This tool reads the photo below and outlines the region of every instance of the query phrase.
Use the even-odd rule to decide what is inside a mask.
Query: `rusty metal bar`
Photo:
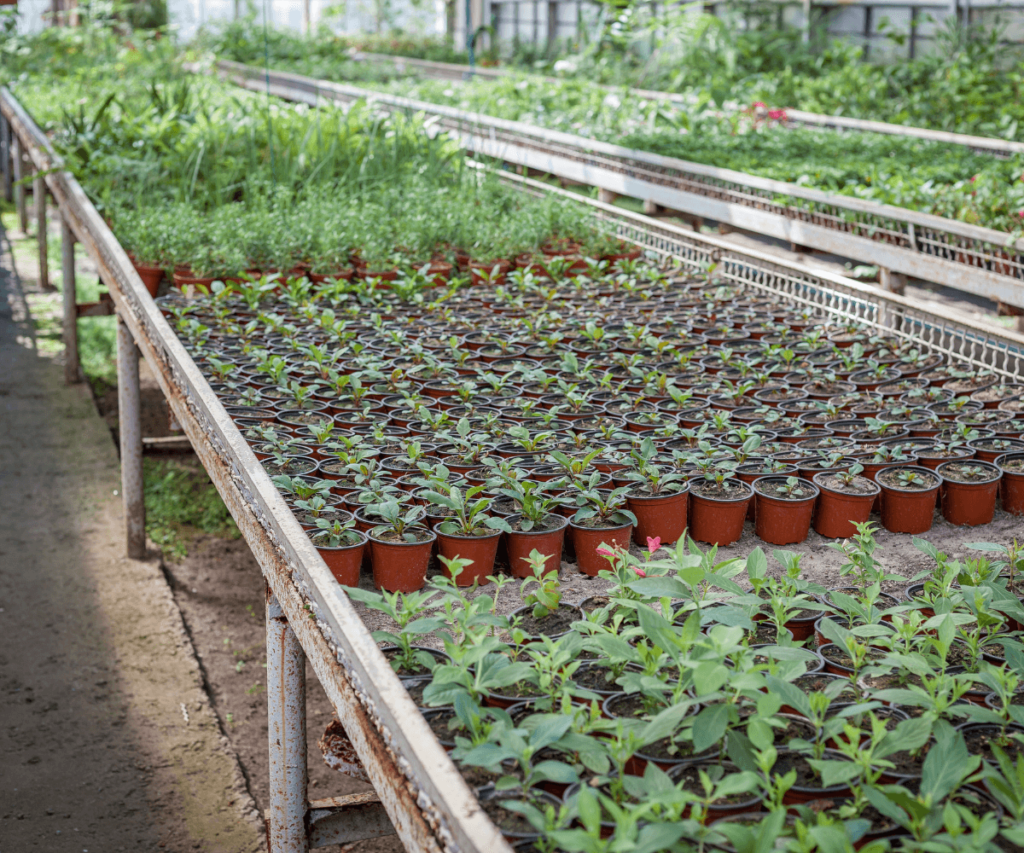
[[[308,816],[308,842],[311,849],[334,845],[347,844],[362,840],[394,835],[394,828],[375,794],[369,793],[330,798],[310,802]]]
[[[47,219],[46,211],[47,199],[46,185],[44,177],[37,172],[33,180],[33,198],[35,210],[37,233],[39,276],[38,280],[40,288],[45,291],[49,291],[53,289],[49,279]]]
[[[74,250],[75,237],[66,217],[62,215],[61,220],[62,276],[62,290],[64,318],[63,323],[63,337],[65,348],[64,374],[66,384],[73,384],[80,381],[80,366],[78,344],[76,281]]]
[[[20,230],[24,234],[28,234],[28,214],[26,200],[26,187],[22,180],[25,176],[22,146],[17,136],[12,136],[11,143],[14,189],[14,195]]]
[[[145,513],[142,458],[141,403],[139,372],[139,351],[129,328],[119,314],[117,322],[118,430],[120,439],[122,494],[125,521],[127,557],[134,559],[144,559],[146,552]]]
[[[306,656],[277,599],[268,587],[266,609],[268,730],[271,780],[268,836],[270,853],[307,853],[309,848],[305,824],[308,775],[306,753],[306,683],[305,676]]]

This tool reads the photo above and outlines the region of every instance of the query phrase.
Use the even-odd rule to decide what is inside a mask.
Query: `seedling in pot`
[[[319,480],[310,482],[300,477],[292,477],[285,475],[277,475],[272,477],[272,481],[281,492],[287,495],[292,495],[301,500],[308,500],[318,495],[323,496],[329,496],[331,487],[331,480]]]
[[[444,619],[427,615],[432,608],[431,600],[436,594],[435,590],[429,589],[411,593],[394,593],[369,591],[356,587],[346,587],[345,591],[351,598],[390,617],[397,626],[397,633],[381,630],[374,631],[372,635],[375,642],[385,642],[398,647],[390,664],[395,671],[413,675],[420,671],[430,672],[437,666],[438,660],[426,651],[412,647],[414,637],[429,634],[444,627]]]
[[[622,525],[627,523],[636,524],[636,516],[625,508],[625,498],[629,491],[628,487],[621,487],[607,492],[598,489],[597,485],[601,478],[599,473],[593,473],[585,488],[576,495],[576,503],[579,508],[572,518],[573,523],[580,525],[590,522],[588,526],[607,527]]]
[[[520,594],[525,606],[531,607],[532,616],[538,620],[545,618],[556,611],[559,607],[561,600],[561,594],[558,578],[558,573],[554,571],[545,574],[547,556],[540,553],[537,549],[533,549],[526,559],[533,576],[524,579],[520,586]],[[536,585],[535,589],[528,593],[526,591],[530,585]]]
[[[455,536],[474,537],[488,535],[493,531],[512,532],[504,518],[488,516],[486,512],[489,505],[489,499],[472,500],[485,489],[482,485],[469,488],[464,494],[458,486],[453,484],[447,487],[446,494],[436,490],[429,490],[423,493],[423,498],[434,504],[445,507],[454,513],[453,517],[442,522],[438,528],[442,533]]]
[[[799,499],[812,492],[803,485],[802,487],[800,478],[791,476],[787,478],[785,483],[776,487],[778,493],[788,499]]]
[[[354,520],[343,521],[318,518],[316,522],[318,530],[309,534],[313,544],[320,547],[337,548],[358,544],[363,539],[354,526]]]
[[[373,528],[372,534],[380,538],[381,534],[407,542],[416,542],[421,541],[419,534],[426,529],[422,523],[425,516],[425,509],[421,506],[413,506],[403,509],[396,500],[388,500],[381,503],[371,505],[369,509],[381,518],[383,523]]]
[[[499,489],[499,493],[515,501],[519,508],[519,527],[522,532],[528,532],[539,526],[552,514],[553,510],[563,503],[562,499],[554,496],[546,495],[549,485],[528,480],[508,482],[505,488]]]

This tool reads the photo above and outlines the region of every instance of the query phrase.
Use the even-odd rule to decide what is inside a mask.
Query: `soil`
[[[1024,458],[1020,458],[1018,459],[1014,459],[1006,460],[1001,464],[1001,468],[1005,471],[1016,472],[1024,472]]]
[[[671,775],[677,786],[702,798],[706,795],[700,776],[700,771],[707,773],[713,769],[715,765],[700,764],[702,765],[688,765],[678,772]],[[726,796],[711,801],[710,805],[721,807],[741,806],[748,803],[753,804],[761,798],[756,791],[752,792],[744,792]],[[731,764],[725,762],[724,767],[726,773],[738,773],[738,768]]]
[[[577,607],[565,604],[560,604],[557,610],[540,619],[536,619],[531,612],[524,611],[520,616],[520,627],[528,636],[539,636],[543,635],[554,637],[569,630],[572,624],[580,619],[580,613]]]
[[[868,495],[876,493],[876,489],[870,481],[862,477],[855,478],[851,483],[847,483],[836,474],[826,474],[820,478],[819,484],[833,491],[854,495]]]
[[[536,532],[557,530],[564,520],[559,516],[553,515],[549,515],[535,523],[529,532]],[[514,532],[522,532],[521,520],[517,520],[509,525]]]
[[[406,678],[429,675],[432,670],[427,668],[418,662],[414,662],[411,668],[401,663],[396,669],[397,659],[401,651],[400,649],[389,649],[384,652],[385,657],[389,662],[393,670],[402,678]]]
[[[819,653],[828,661],[839,666],[852,669],[853,665],[853,661],[849,654],[842,648],[833,644],[827,644],[818,648]],[[878,649],[868,649],[866,666],[870,666],[871,662],[880,660],[887,654],[883,651]]]
[[[606,667],[590,665],[578,668],[571,679],[581,688],[595,691],[612,692],[619,692],[621,688],[615,682],[616,675],[614,671]]]
[[[520,834],[534,833],[536,831],[521,813],[510,811],[499,804],[504,799],[515,799],[511,792],[507,798],[500,795],[492,799],[486,799],[481,804],[482,809],[492,820],[501,831]]]
[[[720,484],[712,482],[697,480],[692,480],[690,486],[692,491],[703,497],[725,501],[739,499],[750,496],[750,492],[744,483],[726,481]]]
[[[900,491],[925,491],[935,488],[939,481],[934,475],[917,472],[919,478],[917,482],[910,484],[903,484],[898,479],[898,474],[903,469],[884,469],[875,476],[879,484]]]
[[[820,778],[817,773],[809,763],[807,757],[793,752],[781,753],[771,771],[773,775],[784,775],[791,770],[796,770],[795,788],[807,788],[826,791],[822,786]],[[829,757],[836,760],[842,760],[834,755]]]
[[[801,690],[806,693],[822,692],[831,684],[840,679],[847,680],[844,676],[839,676],[826,673],[811,673],[797,677],[792,683]],[[851,701],[856,699],[856,688],[850,683],[834,700],[838,702],[846,700]]]
[[[773,498],[797,503],[813,499],[816,490],[805,481],[801,481],[791,492],[785,479],[776,480],[758,483],[755,490],[761,494]]]
[[[377,533],[375,528],[371,533],[373,539],[383,542],[400,544],[409,543],[405,537],[409,535],[415,535],[417,543],[423,543],[428,541],[431,537],[431,532],[423,529],[407,529],[404,535],[392,530],[385,530]]]
[[[986,483],[999,478],[1000,474],[998,469],[994,470],[988,467],[980,465],[974,460],[963,462],[953,462],[945,463],[941,473],[945,479],[961,483]],[[973,474],[979,467],[982,471],[980,476]]]
[[[995,756],[991,748],[993,744],[997,744],[1012,762],[1016,762],[1019,756],[1024,754],[1024,743],[1009,732],[1004,738],[997,727],[980,726],[976,728],[970,728],[963,731],[969,754],[974,755],[980,754],[985,760],[996,763]],[[1021,733],[1017,732],[1018,738]]]

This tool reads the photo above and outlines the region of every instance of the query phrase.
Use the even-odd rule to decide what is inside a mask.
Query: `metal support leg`
[[[11,149],[11,130],[10,125],[6,118],[0,116],[0,168],[2,172],[3,194],[6,201],[12,201]]]
[[[601,188],[599,188],[598,195],[598,200],[603,203],[610,204],[614,204],[619,197],[619,194],[613,191]]]
[[[23,234],[28,234],[28,214],[26,202],[26,187],[22,180],[25,175],[25,168],[23,160],[22,146],[18,138],[14,137],[12,141],[12,149],[14,192],[16,205],[19,221],[19,226]]]
[[[75,239],[72,230],[62,215],[61,223],[62,245],[62,266],[63,308],[64,312],[63,333],[65,348],[65,383],[72,384],[79,382],[80,367],[78,345],[76,281],[74,254]]]
[[[49,279],[48,263],[47,228],[46,206],[47,202],[47,194],[45,178],[37,173],[33,180],[33,198],[35,210],[39,259],[39,284],[41,289],[49,291],[53,289]]]
[[[146,553],[145,526],[145,512],[143,487],[141,421],[140,416],[139,353],[130,330],[118,315],[117,330],[119,428],[121,456],[122,493],[126,527],[127,557],[134,559],[143,559]]]
[[[309,848],[305,822],[307,806],[305,655],[274,595],[268,589],[266,618],[267,632],[267,679],[270,774],[269,843],[271,853],[307,853]]]

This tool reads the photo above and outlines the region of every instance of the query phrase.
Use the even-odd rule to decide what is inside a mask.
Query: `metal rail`
[[[654,205],[879,266],[886,271],[923,279],[1024,310],[1024,239],[1008,245],[1011,235],[944,218],[637,150],[523,123],[290,73],[266,70],[231,62],[219,62],[217,73],[243,87],[314,105],[322,99],[345,102],[362,99],[390,108],[420,112],[436,118],[435,128],[452,133],[469,151],[600,189],[607,197],[628,196]]]
[[[821,114],[786,107],[786,126],[817,127],[883,134],[963,146],[980,153],[985,153],[1004,158],[1024,151],[1024,142],[952,132],[830,114]],[[475,66],[472,70],[466,65],[417,59],[393,55],[356,51],[349,56],[356,61],[393,64],[399,73],[414,71],[428,78],[446,80],[463,80],[472,77],[494,80],[509,76],[514,73],[507,69]],[[630,95],[650,100],[659,100],[675,104],[683,108],[692,108],[697,102],[696,98],[680,93],[630,87],[626,90]],[[555,84],[565,83],[565,78],[538,75],[529,75],[538,80]],[[728,111],[738,111],[742,105],[728,102],[723,108]],[[611,92],[623,92],[622,86],[601,86]]]
[[[137,383],[129,341],[146,357],[174,413],[260,564],[279,611],[268,612],[268,622],[278,626],[284,620],[313,667],[391,823],[408,850],[435,853],[508,853],[511,849],[486,815],[402,686],[348,599],[317,553],[231,419],[145,289],[132,264],[76,179],[67,172],[36,124],[6,88],[0,89],[0,138],[6,129],[18,138],[55,199],[69,234],[86,247],[111,295],[123,325],[125,369],[118,384]],[[310,844],[338,843],[381,834],[380,818],[367,819],[365,798],[354,803],[346,819],[347,803],[307,802],[302,772],[272,779],[269,836],[272,853],[306,850]],[[305,697],[294,697],[295,678],[283,677],[267,683],[271,717],[293,731],[304,721]],[[284,673],[294,664],[296,648],[287,637],[268,646],[268,671]],[[286,765],[305,767],[305,744],[280,736],[273,745]],[[137,388],[122,394],[121,428],[138,436]],[[141,491],[141,453],[125,458],[124,485]],[[141,494],[124,494],[130,534],[141,521]],[[295,802],[301,803],[306,832],[294,832]],[[77,311],[65,312],[66,327],[74,327]]]
[[[268,692],[272,778],[268,836],[272,853],[289,853],[396,832],[409,850],[436,853],[506,853],[511,849],[485,815],[384,658],[361,621],[204,378],[144,288],[132,264],[73,176],[66,172],[38,127],[6,89],[0,89],[0,133],[12,129],[56,200],[68,234],[84,244],[114,298],[124,338],[122,385],[139,381],[131,363],[135,346],[147,358],[174,413],[260,564],[267,582]],[[502,178],[533,194],[554,193],[589,206],[598,217],[614,225],[619,235],[662,257],[676,259],[696,269],[717,263],[726,280],[785,297],[834,317],[856,320],[975,366],[985,366],[1018,381],[1024,367],[1024,335],[999,332],[940,311],[924,311],[905,299],[839,276],[808,272],[757,250],[745,249],[505,172]],[[358,776],[370,780],[378,796],[357,795],[309,802],[306,791],[305,718],[302,675],[307,657],[333,706],[359,764]],[[135,492],[141,489],[140,454],[126,455],[125,506],[131,548],[132,523],[141,524],[142,505]],[[122,429],[138,426],[137,388],[122,392]],[[73,328],[78,312],[69,310],[64,321]]]

